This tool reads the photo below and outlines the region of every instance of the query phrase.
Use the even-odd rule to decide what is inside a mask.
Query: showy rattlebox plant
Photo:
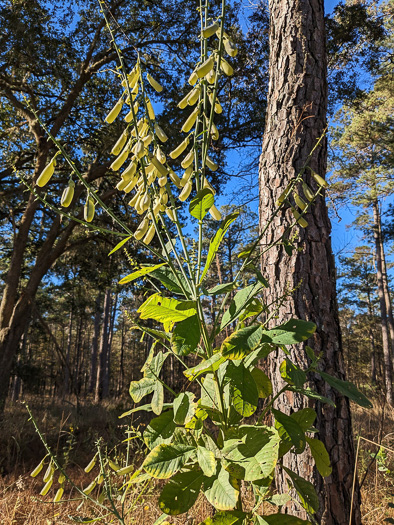
[[[103,506],[109,498],[108,512],[113,512],[122,523],[124,518],[111,498],[114,476],[124,481],[115,491],[123,503],[131,484],[147,483],[150,479],[167,480],[160,493],[159,506],[163,514],[156,524],[189,511],[201,493],[215,509],[214,517],[205,519],[204,524],[310,524],[319,508],[318,497],[312,484],[284,466],[281,459],[287,454],[301,454],[308,446],[322,477],[331,474],[329,457],[323,443],[314,436],[315,409],[305,408],[289,415],[273,408],[275,399],[285,391],[301,394],[323,403],[333,403],[308,387],[308,374],[317,373],[334,388],[363,406],[370,406],[369,401],[351,384],[319,371],[319,359],[305,343],[316,332],[314,323],[294,319],[274,328],[269,328],[275,315],[275,305],[267,306],[262,298],[268,285],[258,266],[259,254],[282,242],[288,250],[296,249],[289,236],[291,228],[308,227],[304,215],[327,184],[319,175],[313,174],[319,188],[315,194],[302,179],[313,150],[303,168],[278,201],[276,214],[284,207],[291,207],[295,222],[269,246],[260,247],[261,233],[240,256],[242,263],[233,281],[206,289],[206,278],[226,233],[237,218],[237,212],[223,218],[215,205],[215,193],[209,181],[210,173],[218,168],[208,153],[220,133],[213,120],[223,111],[218,96],[220,75],[233,75],[233,68],[225,56],[236,57],[236,47],[225,30],[226,4],[223,0],[220,16],[211,19],[208,2],[201,4],[200,59],[189,78],[190,89],[178,105],[186,114],[175,149],[166,152],[167,135],[157,120],[149,94],[164,89],[147,70],[145,59],[139,56],[129,73],[111,31],[112,41],[119,58],[122,95],[105,120],[110,126],[127,107],[124,117],[126,127],[112,148],[114,159],[110,167],[112,174],[121,173],[115,186],[141,219],[135,232],[108,207],[75,166],[60,143],[47,132],[59,151],[35,183],[42,187],[49,182],[61,157],[72,169],[70,181],[60,203],[65,209],[73,203],[76,183],[87,189],[83,224],[94,228],[94,217],[98,206],[111,216],[122,239],[110,254],[127,247],[128,243],[139,242],[156,259],[153,264],[140,266],[119,282],[125,285],[138,279],[145,279],[152,292],[140,307],[133,327],[154,341],[142,371],[143,378],[130,384],[130,396],[136,405],[146,398],[150,400],[120,416],[125,417],[142,410],[154,413],[144,433],[138,435],[149,451],[136,473],[131,462],[121,468],[98,450],[92,466],[100,459],[100,474],[81,494],[91,499],[96,486],[106,480],[108,467],[115,472],[99,504]],[[163,364],[170,355],[178,360],[191,387],[177,394],[161,375]],[[279,349],[285,354],[280,371],[286,386],[274,397],[271,380],[261,368],[267,356]],[[178,214],[180,207],[190,198],[188,211],[198,224],[198,238],[190,250]],[[305,521],[279,512],[293,496],[305,510],[311,521]],[[276,468],[285,469],[292,494],[274,494],[273,483]],[[220,223],[203,257],[203,228],[207,213]],[[299,351],[308,354],[309,368],[303,371],[289,360],[288,345],[299,345]],[[202,300],[216,295],[215,323],[209,324],[204,314]],[[242,496],[242,487],[253,492],[254,505],[246,509]],[[56,462],[52,456],[46,483],[45,493],[51,489]],[[262,509],[265,501],[277,506],[279,513],[263,516]],[[104,5],[100,2],[107,26],[112,31]],[[197,365],[190,368],[185,362],[193,357]],[[40,200],[44,200],[34,186],[28,185]],[[60,213],[73,220],[77,219],[62,209]]]

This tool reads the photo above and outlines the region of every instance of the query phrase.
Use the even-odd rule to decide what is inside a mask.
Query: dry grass
[[[75,490],[69,488],[64,497],[70,501],[59,504],[52,503],[54,490],[46,497],[38,496],[42,486],[42,474],[37,478],[30,478],[29,473],[44,455],[43,447],[27,419],[21,405],[10,407],[0,436],[0,468],[2,475],[0,479],[0,525],[22,524],[30,525],[73,524],[72,516],[101,518],[97,523],[102,524],[117,523],[113,516],[107,515],[87,502],[71,501],[77,497]],[[69,405],[54,404],[51,400],[37,401],[32,400],[30,404],[51,446],[61,454],[67,449],[71,426],[73,430],[73,446],[71,451],[68,471],[76,485],[86,487],[92,477],[82,471],[92,455],[94,441],[100,436],[111,446],[124,439],[124,428],[116,416],[127,407],[101,406],[84,405],[79,411]],[[394,453],[389,452],[377,462],[372,462],[371,456],[380,448],[362,440],[359,453],[359,479],[365,478],[362,488],[363,503],[362,507],[363,525],[382,524],[387,517],[394,518],[394,509],[389,508],[389,503],[394,503]],[[378,399],[373,410],[369,411],[353,406],[355,435],[377,442],[394,450],[394,410],[386,407]],[[138,493],[138,488],[126,499],[127,524],[152,525],[160,515],[157,505],[160,484],[152,484],[144,494]],[[170,519],[174,525],[195,525],[211,514],[212,508],[202,496],[189,515]]]

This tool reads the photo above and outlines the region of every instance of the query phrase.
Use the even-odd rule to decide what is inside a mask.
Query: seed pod
[[[185,169],[189,167],[193,162],[194,158],[194,150],[192,149],[187,155],[181,163],[181,166]]]
[[[124,103],[123,98],[120,98],[118,101],[106,117],[105,120],[108,124],[111,124],[116,118],[119,114],[122,108]]]
[[[52,486],[53,482],[53,475],[46,483],[42,490],[41,490],[40,494],[41,496],[45,496],[49,491]]]
[[[151,159],[152,164],[154,164],[155,168],[156,168],[161,176],[166,176],[168,172],[167,168],[155,157],[157,156],[152,156]]]
[[[137,169],[137,164],[136,159],[133,159],[126,168],[123,173],[122,176],[124,178],[128,176],[131,176],[135,174]]]
[[[327,188],[329,185],[327,181],[319,175],[316,173],[310,168],[311,173],[313,177],[319,186],[323,188]]]
[[[156,157],[161,164],[164,164],[166,161],[166,156],[163,152],[159,146],[156,148],[155,155]]]
[[[30,475],[31,477],[35,477],[40,473],[43,468],[44,462],[46,458],[46,455],[37,466],[31,473]]]
[[[160,206],[161,204],[160,199],[156,198],[154,203],[153,210],[153,216],[156,218],[158,215],[160,210]]]
[[[146,193],[143,199],[141,204],[141,208],[143,212],[147,210],[150,206],[151,202],[151,198],[149,194],[147,193]]]
[[[193,90],[189,91],[178,104],[177,107],[181,109],[184,109],[188,104],[188,99]]]
[[[93,480],[83,491],[85,495],[89,495],[93,490],[95,487],[97,483],[96,480]]]
[[[133,198],[128,202],[129,205],[133,207],[135,207],[136,204],[141,194],[137,191]]]
[[[98,484],[102,484],[104,480],[104,476],[101,472],[96,478],[97,485]]]
[[[133,107],[133,110],[128,111],[130,112],[125,116],[124,120],[128,123],[132,121],[133,119],[133,112],[134,110],[134,116],[136,116],[138,112],[139,108],[139,103],[137,102],[136,101]]]
[[[144,142],[141,140],[139,140],[136,144],[134,150],[136,151],[134,151],[137,158],[142,158],[144,155],[145,149]]]
[[[129,155],[129,151],[127,147],[125,147],[122,152],[113,162],[110,167],[113,171],[118,171],[127,159],[128,155]]]
[[[196,73],[198,78],[201,78],[208,74],[208,72],[212,70],[214,65],[213,55],[212,54],[209,58],[204,61],[201,65],[196,68],[195,73]]]
[[[180,182],[182,188],[183,187],[186,186],[185,185],[189,180],[193,172],[193,167],[191,166],[189,166],[186,170]]]
[[[183,125],[181,129],[181,131],[186,132],[186,133],[190,131],[194,124],[197,119],[199,110],[199,104],[190,115]]]
[[[148,72],[147,77],[147,79],[150,84],[157,92],[161,92],[163,89],[163,88]]]
[[[310,202],[313,201],[314,197],[314,193],[313,192],[306,183],[302,182],[302,187],[304,195]]]
[[[185,185],[182,191],[178,197],[182,202],[186,200],[189,196],[191,192],[192,188],[192,184],[191,181],[188,181]]]
[[[176,173],[172,170],[170,168],[169,174],[170,178],[177,188],[180,188],[180,179]]]
[[[224,46],[226,51],[231,57],[235,57],[237,55],[238,51],[233,42],[230,40],[226,38],[225,40],[224,38]]]
[[[234,72],[234,71],[231,65],[223,58],[221,58],[220,63],[220,67],[224,73],[228,76],[232,76]]]
[[[52,460],[53,459],[51,459],[43,478],[44,483],[48,482],[52,477],[53,479],[54,469],[55,471],[54,466]]]
[[[141,240],[147,231],[149,226],[149,221],[148,217],[145,217],[140,224],[137,229],[134,235],[135,239],[137,240]]]
[[[114,155],[118,155],[121,151],[125,144],[127,140],[127,129],[125,129],[113,147],[111,151],[111,154]]]
[[[39,187],[43,187],[44,186],[48,183],[52,176],[55,170],[56,165],[56,161],[57,153],[51,160],[41,173],[36,182],[36,183]]]
[[[212,216],[214,220],[220,221],[222,216],[220,211],[217,209],[215,205],[212,205],[212,206],[209,210],[210,215]]]
[[[153,141],[153,137],[151,133],[148,133],[142,140],[143,143],[145,148],[149,148],[148,147],[151,143]]]
[[[69,207],[72,201],[74,196],[74,192],[75,184],[72,179],[70,179],[67,188],[64,189],[61,199],[61,206],[65,207]]]
[[[281,194],[276,202],[276,206],[278,206],[279,207],[286,199],[288,195],[291,188],[291,184],[289,184],[286,188]]]
[[[165,186],[166,185],[168,180],[167,177],[168,176],[163,176],[158,179],[158,183],[161,188]]]
[[[219,138],[219,131],[213,121],[211,124],[211,129],[210,133],[212,137],[213,140],[218,140]],[[206,123],[208,129],[209,123],[209,122]]]
[[[135,187],[138,181],[138,176],[134,177],[130,181],[124,188],[124,192],[127,194]]]
[[[65,480],[65,475],[62,473],[60,473],[58,477],[58,480],[59,484],[63,484]]]
[[[210,70],[212,71],[207,72],[209,73],[205,76],[205,78],[209,84],[213,85],[215,82],[216,74],[214,69]]]
[[[220,23],[216,22],[210,25],[205,28],[204,29],[202,33],[204,38],[208,38],[214,34],[219,28],[219,24]]]
[[[135,85],[138,79],[140,70],[138,65],[136,65],[127,76],[127,82],[124,79],[121,83],[122,87],[125,88],[127,87],[127,83],[129,84],[130,89]]]
[[[125,475],[131,472],[136,469],[135,468],[134,465],[130,465],[119,469],[116,473],[118,475]]]
[[[292,207],[291,210],[297,222],[302,228],[306,228],[308,226],[308,222],[302,217],[300,216],[299,212]]]
[[[198,76],[196,72],[194,71],[193,71],[188,80],[188,83],[193,86],[194,86],[198,79]]]
[[[92,459],[85,468],[84,470],[87,474],[88,473],[93,469],[96,464],[97,459],[97,455],[98,454],[94,455]]]
[[[59,487],[53,500],[54,503],[56,503],[60,501],[62,497],[64,492],[64,488],[63,487]]]
[[[160,141],[164,143],[165,142],[168,140],[168,137],[159,125],[156,122],[155,127],[155,132]]]
[[[207,154],[206,159],[206,164],[211,171],[216,171],[218,168],[218,166]]]
[[[147,179],[147,182],[149,186],[154,182],[157,176],[157,170],[155,170],[150,174],[149,175]]]
[[[153,222],[142,242],[147,245],[149,245],[153,238],[156,232],[154,223]]]
[[[175,159],[185,150],[189,143],[189,137],[186,137],[179,145],[179,146],[172,151],[169,155],[172,159]]]
[[[168,202],[168,193],[166,192],[164,192],[161,196],[160,200],[161,204],[167,204]]]
[[[175,222],[175,217],[174,210],[170,208],[166,208],[166,210],[165,211],[167,215],[172,222]]]
[[[307,205],[300,196],[296,193],[294,193],[294,199],[298,207],[303,211],[307,208]]]
[[[187,104],[191,106],[193,106],[198,100],[200,95],[201,89],[200,85],[198,85],[191,91],[187,98]]]
[[[216,191],[211,185],[207,179],[208,178],[204,178],[203,187],[205,188],[209,188],[210,191],[215,195],[216,195]]]
[[[214,108],[215,113],[220,114],[221,114],[223,110],[221,105],[217,97],[216,97],[215,101]],[[213,93],[209,93],[208,96],[211,106],[213,103]]]
[[[93,220],[95,213],[95,203],[94,199],[90,196],[88,196],[84,207],[84,218],[86,222],[90,222]]]
[[[152,120],[156,119],[155,118],[155,113],[152,105],[151,102],[147,97],[146,100],[146,105],[148,112],[149,118]]]
[[[116,464],[116,463],[109,459],[108,462],[109,465],[111,469],[115,471],[115,472],[119,470],[120,469],[119,465]]]

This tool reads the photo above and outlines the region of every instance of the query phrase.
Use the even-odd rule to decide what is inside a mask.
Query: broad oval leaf
[[[197,314],[194,301],[180,301],[175,299],[164,297],[156,293],[149,297],[140,307],[137,311],[140,315],[141,319],[153,319],[163,323],[165,330],[170,330],[175,322],[182,321]]]
[[[259,325],[257,326],[251,326],[237,330],[224,340],[221,347],[221,352],[223,356],[229,359],[234,360],[242,359],[245,356],[249,354],[260,344],[263,333],[263,328]]]
[[[152,406],[152,410],[156,415],[160,415],[163,409],[164,401],[164,390],[163,385],[159,382],[157,380],[155,389],[153,395],[151,404]]]
[[[291,441],[294,446],[294,450],[298,455],[304,451],[306,444],[306,440],[305,433],[295,419],[277,410],[273,409],[272,408],[272,412],[276,420],[284,429],[290,438]],[[281,430],[279,426],[279,433],[281,436]]]
[[[267,342],[271,342],[280,345],[292,345],[306,340],[310,338],[316,330],[316,326],[314,323],[297,319],[293,319],[274,329],[265,332],[265,336],[267,337]]]
[[[319,509],[319,500],[318,496],[314,487],[310,482],[299,476],[295,473],[289,469],[283,466],[283,468],[289,476],[296,491],[300,499],[301,503],[303,507],[307,512],[311,514],[316,513]]]
[[[251,374],[256,384],[258,391],[259,398],[265,399],[271,395],[273,391],[272,384],[268,376],[260,369],[255,367],[251,372]]]
[[[200,466],[205,476],[210,477],[214,475],[216,471],[216,461],[215,454],[210,450],[202,446],[198,446],[197,451],[197,459]]]
[[[314,459],[318,470],[322,477],[327,477],[331,475],[332,471],[329,455],[323,442],[317,439],[309,438],[307,435],[306,439],[309,446]]]
[[[295,365],[287,358],[280,364],[280,372],[281,376],[288,384],[293,385],[297,387],[302,387],[306,381],[307,377],[305,372],[301,369]]]
[[[157,479],[168,479],[181,469],[190,457],[195,449],[193,446],[179,444],[175,445],[169,444],[160,444],[155,447],[148,455],[143,462],[142,467],[148,474]]]
[[[204,188],[198,192],[196,196],[192,199],[189,205],[189,212],[195,219],[202,220],[208,212],[214,203],[214,196],[212,192],[209,188]]]
[[[137,381],[132,381],[130,384],[129,391],[130,395],[135,403],[137,403],[145,396],[153,392],[155,389],[157,381],[154,379],[145,377]]]
[[[226,372],[226,376],[230,381],[230,389],[233,406],[238,413],[244,417],[249,417],[256,411],[259,397],[257,387],[252,375],[242,362],[240,362],[237,367],[233,362],[229,362]]]
[[[198,525],[243,525],[245,517],[246,517],[246,513],[241,511],[229,511],[225,512],[220,512],[216,513],[213,517],[208,518]]]
[[[359,405],[365,408],[371,408],[374,406],[372,404],[365,395],[361,393],[353,383],[339,379],[326,373],[321,371],[317,371],[328,384],[343,395],[355,402]]]
[[[217,475],[210,478],[206,478],[204,482],[204,493],[208,501],[218,510],[230,510],[234,509],[237,503],[239,494],[239,490],[230,483],[230,475],[224,468],[220,467]]]
[[[187,512],[194,504],[199,494],[204,477],[200,470],[192,470],[191,471],[183,472],[176,474],[164,487],[159,498],[159,506],[162,511],[169,515],[178,515]]]
[[[185,356],[196,350],[201,338],[200,328],[197,315],[196,315],[177,323],[172,333],[171,340],[171,345],[174,352],[180,356]]]
[[[135,280],[139,278],[149,274],[166,264],[167,263],[163,263],[155,265],[143,267],[143,268],[132,273],[123,278],[119,281],[119,284],[123,284],[134,281]]]
[[[208,359],[202,361],[194,367],[186,369],[183,373],[187,378],[191,381],[195,379],[200,375],[204,373],[216,371],[225,360],[225,358],[218,353]]]
[[[195,413],[196,405],[193,400],[195,396],[192,392],[184,392],[186,393],[181,393],[175,398],[173,403],[174,415],[174,422],[178,425],[184,425],[191,421]]]
[[[173,411],[171,410],[160,414],[160,416],[151,420],[143,434],[144,441],[146,445],[149,449],[152,449],[158,445],[164,443],[170,443],[173,437],[176,426],[173,420]]]

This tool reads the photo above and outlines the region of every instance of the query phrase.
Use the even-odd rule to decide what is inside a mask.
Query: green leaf
[[[303,388],[305,389],[295,387],[291,387],[287,390],[294,392],[300,393],[304,395],[309,398],[328,404],[334,407],[336,406],[334,402],[330,399],[319,394],[317,392],[313,390],[308,388]]]
[[[172,439],[176,426],[173,420],[173,411],[171,410],[161,414],[160,416],[151,420],[143,434],[144,441],[148,448],[152,449],[158,445],[164,443],[170,443]]]
[[[202,446],[198,446],[197,451],[197,459],[200,466],[205,476],[210,477],[214,475],[216,471],[216,463],[215,454],[210,450]]]
[[[152,405],[150,404],[146,404],[135,408],[123,413],[119,416],[118,415],[118,419],[126,417],[136,412],[140,411],[144,411],[151,412],[152,410]],[[162,408],[167,408],[172,407],[172,403],[164,403]]]
[[[298,455],[304,451],[306,444],[306,440],[305,433],[295,419],[275,409],[271,409],[274,416],[276,420],[284,429],[290,438],[291,441],[294,446],[294,450]],[[279,433],[281,436],[281,430],[279,426]]]
[[[219,471],[217,475],[210,478],[206,478],[204,482],[204,493],[209,502],[218,510],[233,510],[237,503],[239,494],[239,490],[230,483],[230,474],[219,465]]]
[[[188,423],[193,417],[195,413],[196,405],[193,400],[195,396],[192,392],[187,392],[179,394],[175,399],[173,403],[174,411],[174,422],[179,425],[184,425]]]
[[[199,191],[196,195],[191,201],[189,205],[189,212],[195,219],[202,220],[208,212],[214,203],[214,196],[212,192],[209,188],[204,188]]]
[[[208,518],[198,525],[243,525],[245,517],[246,517],[246,513],[239,511],[229,511],[225,512],[220,512],[216,513],[213,517]]]
[[[340,379],[332,376],[324,372],[318,370],[318,372],[326,382],[336,390],[356,403],[361,406],[365,408],[371,408],[374,406],[372,404],[365,395],[361,393],[353,383],[346,381]]]
[[[256,384],[258,391],[259,398],[265,399],[271,395],[273,390],[271,382],[268,376],[260,369],[255,367],[251,372],[251,374]]]
[[[293,319],[274,329],[265,332],[265,336],[267,337],[266,342],[270,342],[279,345],[292,345],[306,340],[312,336],[316,329],[316,325],[314,323],[296,319]]]
[[[156,385],[152,399],[152,410],[156,415],[160,415],[163,409],[164,401],[164,390],[163,385],[159,382],[157,380]]]
[[[149,297],[140,307],[137,311],[140,315],[140,319],[153,319],[163,323],[165,330],[170,330],[175,322],[182,321],[192,316],[196,315],[195,303],[192,301],[182,301],[162,296],[156,293]]]
[[[289,476],[298,495],[300,499],[301,503],[303,507],[308,513],[313,514],[319,510],[319,499],[314,487],[310,482],[299,476],[295,473],[289,469],[283,466],[283,468]]]
[[[130,274],[123,278],[119,281],[119,284],[123,284],[134,281],[135,280],[139,278],[149,274],[166,264],[167,263],[163,263],[155,265],[143,267],[143,268]]]
[[[108,254],[108,257],[117,251],[126,244],[129,240],[133,238],[133,236],[128,236],[118,243]]]
[[[163,365],[165,361],[170,354],[169,352],[163,352],[159,351],[153,358],[149,356],[146,362],[141,370],[144,374],[144,377],[148,377],[157,380],[160,374]]]
[[[306,440],[309,445],[310,449],[315,461],[318,470],[322,477],[326,477],[331,475],[332,471],[329,455],[323,442],[317,439],[313,439],[306,436]]]
[[[197,315],[196,315],[177,323],[172,333],[171,344],[174,353],[180,356],[185,356],[193,352],[195,352],[200,341],[201,335],[200,328]]]
[[[176,271],[174,276],[174,272],[171,268],[165,267],[157,270],[151,273],[151,277],[159,280],[168,291],[173,292],[180,295],[184,295],[181,287],[179,283],[181,283],[184,289],[188,290],[188,285],[185,279],[180,271]]]
[[[220,330],[223,330],[226,326],[232,322],[240,316],[243,310],[253,298],[264,286],[260,283],[256,283],[248,286],[238,292],[234,297],[230,304],[228,309],[224,313],[221,321]]]
[[[262,327],[254,325],[244,328],[242,328],[234,332],[223,341],[221,348],[222,355],[228,359],[235,360],[241,359],[253,351],[260,343],[263,332]]]
[[[220,284],[207,291],[209,295],[217,295],[227,293],[232,291],[236,289],[238,285],[234,282],[229,282],[231,283],[226,283]]]
[[[230,379],[230,389],[233,406],[238,413],[244,417],[249,417],[256,411],[259,397],[257,387],[252,375],[242,362],[240,362],[237,367],[233,362],[229,362],[226,372],[226,378]]]
[[[302,387],[306,381],[307,377],[305,372],[295,365],[287,358],[280,364],[280,372],[281,376],[288,384],[297,386],[298,387]]]
[[[151,393],[155,390],[157,380],[150,378],[145,377],[137,381],[132,381],[130,384],[129,391],[130,395],[135,403],[138,403],[142,398]]]
[[[284,493],[282,494],[276,494],[269,498],[267,501],[272,504],[278,506],[282,506],[289,502],[291,500],[291,496],[288,494]]]
[[[307,407],[292,413],[290,417],[296,420],[299,425],[304,432],[309,431],[313,424],[317,416],[316,411],[311,408]]]
[[[184,375],[191,381],[195,379],[200,375],[207,372],[212,372],[216,371],[219,367],[225,360],[220,353],[216,353],[210,358],[206,360],[201,361],[199,364],[194,367],[184,370]]]
[[[268,524],[269,525],[311,525],[310,521],[303,520],[297,517],[285,514],[273,514],[268,516],[264,516],[263,519],[265,521],[260,521],[259,524],[264,525]]]
[[[216,254],[223,238],[231,224],[235,221],[239,214],[238,212],[235,212],[226,217],[222,222],[219,228],[210,242],[208,253],[204,269],[201,276],[200,283],[202,282]]]
[[[176,474],[164,487],[159,498],[159,506],[162,511],[169,515],[175,516],[187,512],[194,504],[198,497],[204,476],[200,471],[192,470],[191,471],[183,472]]]
[[[146,472],[156,479],[167,479],[174,475],[177,471],[181,469],[190,457],[195,449],[193,446],[180,444],[175,445],[162,443],[154,448],[145,459],[142,466]]]

